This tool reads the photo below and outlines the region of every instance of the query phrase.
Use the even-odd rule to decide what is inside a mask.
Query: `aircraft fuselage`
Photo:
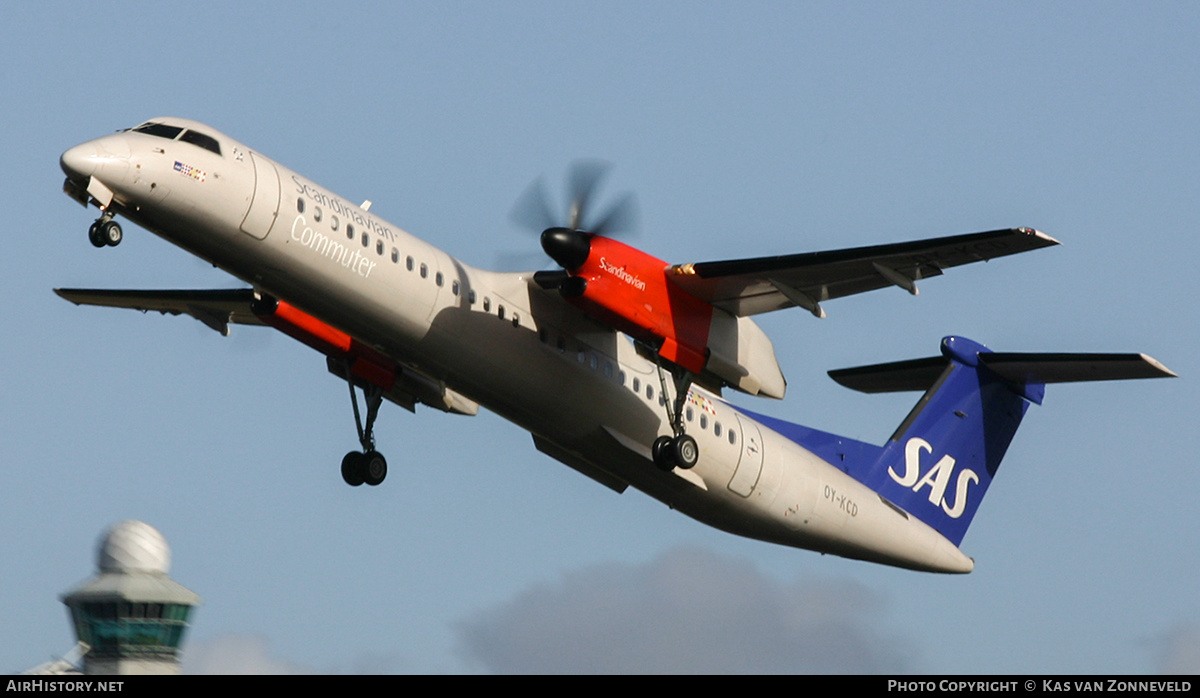
[[[153,120],[212,138],[217,150],[164,133],[125,131],[82,144],[62,155],[73,196],[122,215],[234,275],[261,291],[304,311],[446,390],[450,411],[470,413],[477,402],[532,433],[538,449],[620,492],[629,484],[695,519],[732,533],[780,544],[915,569],[944,572],[970,572],[974,563],[937,531],[889,503],[850,475],[700,387],[694,386],[686,402],[685,425],[701,451],[694,469],[663,472],[650,459],[655,438],[673,433],[661,401],[665,385],[656,366],[629,338],[585,314],[554,292],[539,288],[528,274],[495,273],[472,267],[204,124],[168,118]]]

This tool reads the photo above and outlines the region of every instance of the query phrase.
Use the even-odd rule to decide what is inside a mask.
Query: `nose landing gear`
[[[88,235],[91,243],[97,248],[117,245],[123,240],[123,232],[120,225],[115,221],[112,212],[105,211],[90,227]]]

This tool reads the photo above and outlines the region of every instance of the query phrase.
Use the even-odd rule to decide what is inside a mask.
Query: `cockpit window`
[[[148,122],[133,129],[135,132],[139,132],[172,140],[176,138],[183,130],[182,128],[153,122]]]
[[[221,149],[218,141],[209,135],[192,130],[186,130],[181,127],[152,122],[147,122],[131,130],[172,140],[176,139],[196,145],[219,155],[221,154]]]
[[[181,141],[188,142],[211,151],[219,155],[221,154],[221,149],[217,140],[208,135],[191,130],[187,130],[180,138]]]

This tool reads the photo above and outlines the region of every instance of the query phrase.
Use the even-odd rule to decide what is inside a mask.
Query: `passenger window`
[[[383,255],[384,249],[384,244],[382,240],[378,240],[376,244],[377,255]]]
[[[647,399],[653,400],[654,396],[654,390],[652,386],[648,384],[646,387],[646,395]]]
[[[319,222],[322,218],[322,211],[320,207],[314,206],[312,213],[315,222]]]
[[[391,251],[391,261],[394,263],[398,263],[399,258],[399,254],[398,249],[393,247]]]
[[[722,428],[720,422],[714,422],[714,435],[719,437],[722,432]]]
[[[414,260],[412,256],[407,256],[406,261],[406,267],[408,271],[412,271],[414,268]]]
[[[298,198],[296,206],[298,213],[303,213],[305,209],[305,203],[303,198]]]
[[[728,432],[728,437],[729,443],[733,444],[736,443],[737,438],[736,437],[736,431],[731,428]]]
[[[443,286],[444,280],[443,274],[440,271],[435,274],[435,284],[439,287]]]
[[[370,242],[368,233],[364,232],[361,236],[361,243],[364,248],[369,247],[369,242]]]
[[[700,427],[703,431],[707,429],[707,416],[704,414],[700,414]]]
[[[421,263],[419,269],[419,273],[422,278],[427,278],[427,274],[428,270],[426,263]]]
[[[455,296],[459,296],[460,288],[459,282],[457,279],[452,281],[452,294]]]
[[[498,308],[498,317],[503,320],[505,317],[505,308],[503,305],[499,305]]]
[[[486,312],[490,312],[491,303],[489,297],[485,297],[483,300],[483,310]]]
[[[635,393],[640,391],[640,379],[634,376],[632,384],[632,389]]]
[[[353,224],[347,224],[346,228],[347,236],[347,240],[353,240],[355,236]]]
[[[339,221],[336,215],[331,215],[330,220],[330,226],[331,230],[336,231],[339,226]]]
[[[520,319],[519,314],[514,312],[512,318],[512,323],[514,328],[520,328]]]

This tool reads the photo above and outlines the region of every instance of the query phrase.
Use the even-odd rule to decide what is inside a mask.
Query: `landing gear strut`
[[[120,225],[114,219],[113,212],[105,211],[91,226],[88,233],[90,242],[96,247],[115,246],[119,244],[123,238],[123,232]]]
[[[652,445],[652,455],[654,463],[661,469],[669,472],[675,467],[690,469],[698,462],[699,454],[698,445],[694,438],[686,434],[683,422],[683,407],[692,382],[692,374],[685,369],[677,367],[670,370],[676,392],[673,401],[667,399],[668,393],[666,374],[661,363],[657,363],[663,401],[674,436],[659,436]]]
[[[363,389],[367,410],[365,425],[361,417],[353,380],[349,365],[346,365],[346,372],[357,429],[362,451],[352,451],[346,454],[342,461],[341,471],[344,481],[351,486],[358,486],[364,483],[373,486],[379,485],[385,479],[387,472],[387,462],[383,455],[375,450],[374,445],[373,426],[382,402],[382,389],[369,382]]]

